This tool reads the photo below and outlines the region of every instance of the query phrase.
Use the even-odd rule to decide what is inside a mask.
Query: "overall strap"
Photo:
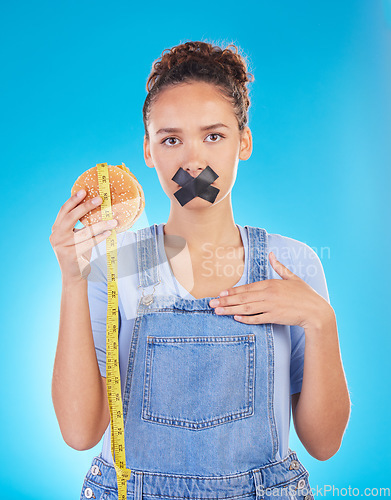
[[[249,242],[249,283],[269,279],[268,242],[268,235],[265,229],[261,228],[245,226],[248,232]],[[267,363],[269,367],[268,382],[268,409],[270,428],[272,435],[273,448],[272,455],[274,460],[279,450],[279,438],[275,419],[274,406],[274,337],[271,323],[260,325],[265,328],[267,337],[268,349],[267,351],[268,355]],[[259,481],[258,477],[255,482]]]
[[[157,224],[152,225],[152,226],[140,229],[136,232],[137,244],[137,261],[138,265],[139,287],[146,288],[160,283],[159,264],[159,260],[157,242],[156,236],[157,232]]]
[[[266,230],[262,228],[249,226],[245,226],[248,235],[249,245],[248,274],[248,283],[269,279],[268,274],[268,239]]]

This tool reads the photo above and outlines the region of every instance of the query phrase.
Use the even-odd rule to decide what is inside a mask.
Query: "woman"
[[[249,101],[246,84],[252,77],[235,46],[224,49],[202,42],[187,42],[166,51],[154,65],[147,84],[148,94],[143,109],[145,131],[144,154],[147,166],[156,170],[160,182],[171,203],[168,222],[118,235],[120,364],[125,426],[126,466],[132,471],[128,486],[128,498],[156,497],[217,498],[262,498],[269,496],[312,499],[307,471],[288,446],[290,408],[298,435],[311,456],[325,461],[338,451],[350,414],[349,396],[341,361],[335,315],[329,301],[322,265],[315,253],[304,243],[253,227],[235,225],[230,198],[240,160],[248,160],[252,151],[252,134],[247,124]],[[107,297],[106,270],[97,257],[105,254],[106,222],[76,232],[72,229],[79,218],[93,207],[92,203],[81,204],[85,193],[69,199],[60,210],[50,239],[62,269],[63,287],[59,338],[53,377],[53,400],[63,437],[73,449],[89,449],[98,443],[105,432],[102,454],[95,459],[84,481],[81,498],[117,498],[116,475],[110,450],[110,421],[105,382],[105,345]],[[92,271],[87,282],[80,276],[80,255],[90,259]]]

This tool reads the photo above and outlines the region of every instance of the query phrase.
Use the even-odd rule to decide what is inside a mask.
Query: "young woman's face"
[[[220,190],[213,204],[214,206],[229,194],[235,181],[239,159],[245,160],[251,155],[252,147],[251,133],[248,126],[240,133],[232,104],[220,94],[213,85],[203,82],[192,82],[174,86],[163,90],[151,107],[148,130],[150,141],[144,140],[144,153],[146,164],[150,167],[156,169],[162,187],[174,204],[181,206],[173,194],[181,187],[171,179],[180,167],[195,178],[209,165],[219,177],[211,184]],[[197,196],[182,207],[186,209],[201,208],[213,205],[208,201]]]

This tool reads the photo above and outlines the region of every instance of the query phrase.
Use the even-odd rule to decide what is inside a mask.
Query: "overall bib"
[[[131,477],[127,484],[127,495],[130,500],[196,500],[211,499],[260,500],[269,498],[312,499],[307,471],[292,450],[281,460],[276,460],[279,439],[275,423],[273,403],[274,383],[274,361],[273,330],[271,324],[249,325],[238,322],[231,316],[218,316],[208,304],[212,297],[197,299],[186,299],[173,295],[159,295],[160,277],[157,238],[157,225],[137,231],[137,256],[140,285],[142,292],[133,329],[123,398],[125,431],[126,466],[131,469]],[[117,483],[115,468],[99,456],[94,458],[82,488],[81,499],[89,498],[117,500]],[[249,240],[248,283],[268,279],[267,232],[261,228],[245,226]]]

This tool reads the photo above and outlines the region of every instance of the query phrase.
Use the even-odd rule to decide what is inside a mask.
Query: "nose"
[[[199,167],[198,168],[192,167],[186,167],[184,170],[190,174],[193,178],[197,177],[204,169],[205,168]]]
[[[189,173],[192,177],[196,177],[205,169],[208,164],[204,156],[204,152],[198,141],[196,140],[188,140],[183,148],[182,165],[183,170]]]

